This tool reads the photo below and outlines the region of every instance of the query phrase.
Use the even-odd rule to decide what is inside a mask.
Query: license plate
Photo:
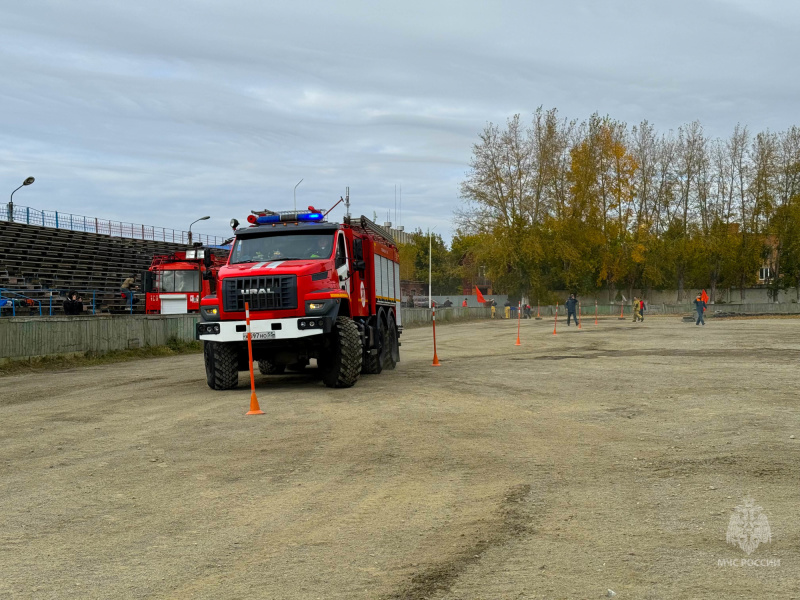
[[[269,331],[265,332],[251,332],[251,340],[256,340],[275,339],[276,335],[274,331]],[[247,333],[244,333],[243,339],[246,340],[247,338]]]

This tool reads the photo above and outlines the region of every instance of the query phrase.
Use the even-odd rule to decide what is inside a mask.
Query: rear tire
[[[329,336],[325,356],[318,359],[324,384],[329,387],[342,388],[351,387],[358,380],[362,365],[362,347],[359,330],[355,323],[347,317],[339,316],[336,320]]]
[[[372,349],[364,349],[363,354],[362,374],[381,374],[383,367],[383,363],[381,353],[383,346],[382,332],[380,327],[376,327],[375,332],[378,338],[378,349],[374,354]]]
[[[273,362],[266,360],[259,360],[258,365],[260,373],[264,375],[277,375],[281,374],[285,371],[286,365],[281,363]]]
[[[389,319],[389,335],[387,345],[388,346],[389,364],[384,366],[389,369],[395,369],[397,364],[400,360],[399,345],[399,339],[396,323],[393,315],[390,314]]]
[[[391,314],[387,316],[387,320],[381,323],[382,336],[384,341],[384,346],[382,350],[382,365],[384,369],[391,370],[395,369],[399,356],[399,352],[396,326],[395,325],[394,318]]]
[[[225,390],[237,388],[238,382],[238,353],[236,348],[230,344],[206,341],[204,344],[204,357],[207,379],[207,383],[211,389],[218,390]]]

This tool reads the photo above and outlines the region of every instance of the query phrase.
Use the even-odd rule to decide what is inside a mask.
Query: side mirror
[[[211,267],[212,261],[210,248],[205,251],[204,253],[203,260],[204,265],[207,269]]]
[[[366,269],[366,264],[364,260],[354,260],[353,262],[353,266],[355,270],[361,272],[362,276]]]

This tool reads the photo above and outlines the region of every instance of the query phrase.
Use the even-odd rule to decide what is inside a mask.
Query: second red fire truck
[[[176,252],[170,255],[162,255],[154,256],[149,270],[143,276],[146,314],[177,314],[198,312],[200,308],[200,299],[212,292],[217,271],[226,261],[214,255],[211,248],[196,248],[189,250]],[[206,252],[210,258],[206,261]],[[207,267],[206,262],[210,263]]]
[[[400,280],[397,248],[390,232],[363,216],[357,219],[346,217],[341,224],[325,221],[322,211],[309,207],[309,211],[297,212],[254,211],[248,218],[250,226],[237,229],[228,262],[218,270],[216,292],[201,298],[201,321],[197,325],[197,338],[203,341],[207,384],[215,390],[237,387],[239,371],[249,370],[245,316],[245,306],[249,304],[253,356],[263,374],[304,369],[311,359],[316,359],[324,384],[330,387],[351,387],[362,373],[380,373],[384,368],[393,369],[399,360],[399,336],[402,330],[400,308]]]

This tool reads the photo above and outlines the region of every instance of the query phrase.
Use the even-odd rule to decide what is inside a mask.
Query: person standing
[[[633,321],[634,323],[638,321],[640,317],[640,301],[638,297],[634,297],[633,300],[632,305]]]
[[[575,324],[578,324],[577,312],[578,300],[573,292],[566,301],[565,305],[567,312],[567,325],[570,326],[570,318],[573,319]]]
[[[505,319],[510,319],[511,317],[511,304],[509,300],[505,300],[507,301],[504,304],[504,313]]]
[[[695,301],[695,306],[697,313],[697,318],[696,325],[705,325],[704,316],[704,312],[706,308],[706,302],[702,298],[701,294],[698,294]]]
[[[644,301],[642,297],[639,301],[640,302],[639,313],[639,320],[643,322],[644,313],[646,309],[646,306]]]
[[[495,320],[496,314],[496,308],[497,304],[495,300],[493,298],[490,302],[491,310],[491,318]]]
[[[468,304],[467,302],[467,298],[465,298],[462,303],[462,307],[465,308],[467,308]]]

